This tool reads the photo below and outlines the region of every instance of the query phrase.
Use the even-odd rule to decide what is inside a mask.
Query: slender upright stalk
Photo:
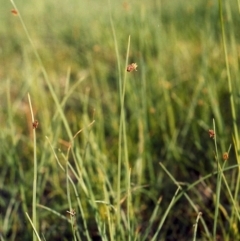
[[[231,76],[229,63],[228,59],[228,55],[226,39],[226,35],[225,31],[223,13],[222,0],[218,0],[219,6],[219,15],[221,27],[222,39],[223,46],[224,52],[226,69],[227,73],[228,86],[230,103],[232,116],[233,122],[233,127],[234,131],[233,135],[233,139],[235,150],[235,155],[239,166],[238,169],[238,173],[236,181],[235,192],[234,196],[235,202],[233,203],[240,201],[238,200],[240,184],[239,186],[240,180],[240,145],[239,132],[237,122],[237,117],[235,105],[236,105],[234,101],[233,84]],[[233,213],[231,219],[231,223],[233,222],[235,215],[235,213]],[[240,1],[238,0],[238,5],[239,11],[240,13]]]
[[[36,240],[41,241],[41,239],[38,233],[36,228],[35,228],[34,224],[28,214],[29,213],[25,213],[27,217],[27,218],[29,221],[33,229],[34,235],[35,233],[34,237],[36,234],[36,236],[35,240],[38,241]]]
[[[213,123],[214,137],[215,153],[215,157],[217,164],[217,170],[216,187],[216,192],[215,209],[214,217],[213,230],[213,240],[216,240],[216,234],[218,217],[219,211],[220,200],[221,186],[221,182],[222,178],[220,171],[220,166],[218,153],[218,149],[216,135],[215,121],[213,118]]]
[[[194,232],[193,241],[196,241],[197,229],[199,220],[202,215],[202,214],[203,213],[199,212],[197,217],[196,222],[194,226]]]
[[[46,70],[44,66],[41,58],[35,46],[29,33],[25,23],[22,18],[20,13],[14,1],[15,0],[10,0],[11,3],[17,12],[18,14],[18,16],[23,28],[29,42],[32,48],[36,58],[40,66],[46,84],[56,105],[58,111],[61,117],[68,135],[70,140],[71,138],[72,140],[72,133],[63,111],[61,107],[60,103],[52,85],[50,81]]]
[[[38,231],[37,218],[36,211],[36,207],[37,189],[37,165],[36,142],[36,129],[34,128],[32,128],[33,132],[33,143],[34,161],[34,171],[33,184],[32,201],[32,221],[34,226]],[[29,94],[28,93],[28,97],[30,109],[31,115],[32,123],[34,123],[34,116],[32,108],[31,99]],[[33,233],[33,240],[36,241],[37,239],[37,235],[36,237],[34,230]]]
[[[120,226],[121,218],[121,180],[122,170],[121,172],[122,164],[122,159],[124,158],[125,160],[126,174],[126,180],[128,181],[129,174],[128,155],[127,147],[126,130],[124,103],[125,99],[126,79],[126,70],[128,63],[128,59],[130,47],[130,37],[129,35],[128,42],[127,51],[124,72],[124,76],[123,80],[122,77],[121,72],[122,72],[117,41],[115,30],[112,18],[110,4],[110,0],[109,1],[110,15],[109,15],[112,32],[113,36],[116,55],[117,59],[118,67],[119,85],[120,105],[120,109],[121,109],[120,113],[119,134],[118,155],[118,164],[117,185],[117,223],[116,225],[118,228],[116,235],[118,236],[116,238],[120,240],[120,230],[121,224]],[[124,153],[124,157],[123,157],[123,153]]]
[[[238,163],[240,163],[240,156],[239,149],[240,151],[239,140],[238,128],[236,120],[237,120],[236,116],[236,112],[234,100],[233,91],[232,81],[230,71],[229,63],[228,58],[228,54],[226,41],[226,37],[224,25],[223,14],[222,4],[222,0],[218,0],[219,4],[219,11],[221,27],[222,39],[224,51],[225,61],[226,68],[227,74],[228,86],[230,97],[230,103],[233,121],[234,134],[234,138],[236,143],[236,147],[238,151],[237,150],[238,156],[237,154]]]
[[[116,235],[118,238],[120,235],[120,227],[121,213],[120,209],[121,193],[121,176],[122,156],[122,149],[121,145],[122,141],[122,122],[120,119],[119,131],[118,150],[118,166],[117,171],[118,169],[117,178],[117,210],[116,215],[117,221],[116,228],[117,226]],[[120,99],[122,96],[122,82],[121,71],[119,54],[116,36],[115,30],[112,19],[111,12],[110,14],[110,21],[113,35],[115,48],[117,59],[118,67],[119,87]]]

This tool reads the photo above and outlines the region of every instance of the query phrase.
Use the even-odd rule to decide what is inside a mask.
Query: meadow
[[[48,1],[9,0],[1,3],[0,14],[0,171],[0,240],[27,240],[138,241],[216,241],[240,240],[240,213],[239,209],[240,187],[240,169],[239,106],[240,102],[239,65],[240,37],[240,1],[165,0],[133,1],[114,0]],[[130,71],[126,71],[133,62],[138,66]]]

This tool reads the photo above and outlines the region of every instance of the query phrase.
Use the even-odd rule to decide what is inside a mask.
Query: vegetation
[[[0,120],[1,124],[0,171],[0,240],[101,240],[105,241],[206,240],[240,240],[239,225],[240,221],[239,196],[240,173],[239,102],[240,87],[238,83],[239,69],[239,6],[237,1],[186,1],[182,0],[162,1],[92,1],[17,1],[3,2],[0,11],[0,52],[1,56],[0,75]],[[133,62],[137,65],[127,66]]]

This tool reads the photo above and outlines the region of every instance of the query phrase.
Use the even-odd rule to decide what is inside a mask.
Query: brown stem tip
[[[209,133],[210,138],[214,138],[215,137],[215,133],[214,130],[210,130],[208,131]]]
[[[12,9],[11,12],[12,14],[16,16],[17,14],[18,16],[18,13],[16,9]]]
[[[35,129],[38,127],[39,123],[36,119],[32,124],[34,130]]]
[[[137,69],[138,65],[135,63],[131,63],[133,64],[129,64],[127,67],[127,72],[137,71]]]

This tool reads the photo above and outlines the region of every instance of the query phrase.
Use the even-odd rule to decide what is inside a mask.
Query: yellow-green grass
[[[239,240],[239,167],[238,109],[239,103],[238,64],[239,36],[238,31],[239,15],[237,2],[188,1],[116,1],[110,0],[104,2],[88,1],[36,2],[24,1],[3,3],[0,12],[0,52],[1,56],[0,75],[0,120],[1,124],[0,171],[0,240],[140,240]],[[137,62],[137,71],[127,72],[126,65]],[[33,130],[33,119],[39,122],[39,127]],[[215,132],[214,138],[209,138],[209,128]],[[227,162],[221,156],[228,153]],[[12,9],[18,10],[18,14],[11,13]]]

